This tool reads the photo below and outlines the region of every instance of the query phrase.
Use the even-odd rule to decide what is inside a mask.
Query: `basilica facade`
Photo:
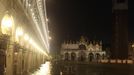
[[[62,43],[61,48],[61,53],[60,51],[61,56],[61,60],[68,61],[88,61],[90,62],[99,60],[108,58],[105,56],[107,56],[105,51],[102,50],[102,41],[86,41],[84,37],[82,36],[79,41],[75,42],[77,41],[70,41]]]

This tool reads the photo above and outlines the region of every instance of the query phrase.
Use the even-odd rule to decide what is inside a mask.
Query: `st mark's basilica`
[[[80,40],[76,42],[74,41],[70,41],[62,43],[61,48],[61,56],[62,60],[67,61],[81,61],[94,62],[98,60],[105,59],[107,59],[107,56],[105,51],[103,50],[102,49],[102,41],[87,41],[82,35],[80,39]]]

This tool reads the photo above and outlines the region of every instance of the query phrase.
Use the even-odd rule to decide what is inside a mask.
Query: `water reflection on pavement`
[[[36,71],[32,74],[29,75],[51,75],[51,62],[46,62],[46,63],[41,65],[40,69]]]

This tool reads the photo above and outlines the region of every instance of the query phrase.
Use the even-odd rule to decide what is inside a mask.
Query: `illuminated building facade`
[[[67,61],[95,61],[103,59],[107,58],[106,57],[106,52],[102,50],[102,42],[100,41],[101,42],[91,41],[88,43],[89,42],[85,40],[84,37],[81,37],[80,41],[74,42],[68,41],[70,42],[64,42],[61,46],[61,59]]]

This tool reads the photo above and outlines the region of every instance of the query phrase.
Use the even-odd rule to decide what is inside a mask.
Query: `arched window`
[[[91,63],[94,58],[94,54],[93,53],[89,53],[88,58]]]
[[[71,54],[71,59],[73,62],[76,58],[76,55],[73,51]]]
[[[65,60],[68,61],[69,59],[69,53],[65,53]]]
[[[82,50],[86,50],[86,46],[82,44],[80,46],[79,44],[79,49]]]

